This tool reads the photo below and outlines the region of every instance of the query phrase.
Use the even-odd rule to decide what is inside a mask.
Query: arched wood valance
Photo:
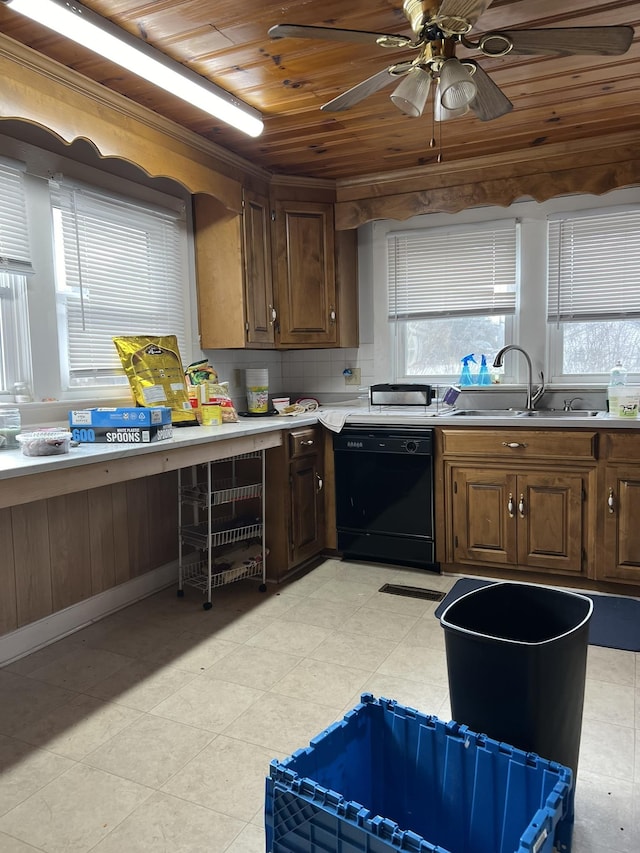
[[[150,176],[174,179],[193,194],[203,193],[215,196],[230,210],[241,211],[242,186],[245,175],[244,162],[197,135],[192,133],[21,44],[0,33],[0,133],[3,119],[19,119],[44,128],[68,145],[78,138],[90,141],[102,158],[119,158],[137,166]]]

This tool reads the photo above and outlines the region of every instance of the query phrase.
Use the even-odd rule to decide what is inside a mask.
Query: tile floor
[[[263,813],[265,776],[272,757],[284,758],[356,704],[363,690],[450,719],[442,628],[433,616],[436,603],[377,592],[384,581],[449,590],[456,578],[393,568],[328,560],[304,577],[260,595],[253,580],[216,590],[214,609],[204,612],[199,592],[187,589],[185,599],[176,599],[175,588],[163,591],[0,670],[0,850],[4,853],[264,853]],[[573,853],[637,853],[640,849],[640,654],[590,646],[576,807]]]

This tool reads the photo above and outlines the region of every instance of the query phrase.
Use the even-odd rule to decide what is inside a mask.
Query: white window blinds
[[[65,321],[69,380],[71,385],[97,381],[123,373],[112,338],[117,335],[176,334],[183,359],[186,354],[186,322],[184,306],[179,220],[182,214],[139,203],[135,200],[112,197],[100,191],[80,186],[51,183],[58,302]]]
[[[23,170],[20,164],[14,164],[0,159],[0,272],[25,274],[32,272],[32,268],[27,217],[25,194],[23,183]]]
[[[389,317],[396,319],[419,319],[479,315],[506,315],[515,313],[517,282],[517,221],[510,220],[453,229],[441,228],[390,233],[388,239]]]
[[[577,322],[639,318],[640,314],[640,208],[605,213],[573,215],[549,220],[548,291],[548,321],[553,322]]]

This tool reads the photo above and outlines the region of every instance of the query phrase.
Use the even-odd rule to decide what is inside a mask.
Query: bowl
[[[43,429],[22,433],[16,437],[21,447],[23,455],[31,457],[61,455],[69,452],[71,439],[71,432],[66,430],[53,428],[51,429]]]

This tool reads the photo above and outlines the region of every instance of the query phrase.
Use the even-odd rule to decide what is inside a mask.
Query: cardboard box
[[[171,439],[173,435],[173,426],[169,425],[157,425],[146,427],[71,427],[72,441],[83,443],[104,443],[125,445],[126,444],[143,444]]]
[[[69,423],[71,427],[106,427],[110,428],[129,427],[143,427],[167,425],[171,424],[171,408],[164,406],[156,406],[152,407],[101,407],[69,411]]]

